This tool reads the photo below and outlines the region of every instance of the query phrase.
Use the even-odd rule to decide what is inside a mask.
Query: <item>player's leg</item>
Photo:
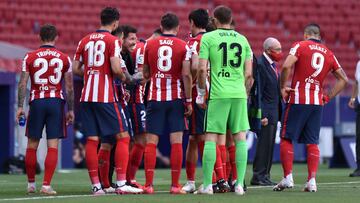
[[[227,149],[229,154],[228,161],[229,159],[229,163],[227,163],[227,168],[229,164],[229,166],[231,175],[231,179],[229,175],[229,178],[229,185],[231,186],[231,190],[234,191],[237,178],[237,171],[235,158],[236,156],[236,149],[235,144],[231,131],[228,130],[227,135]]]
[[[165,102],[149,101],[147,105],[146,114],[146,128],[147,132],[146,137],[146,144],[144,153],[144,157],[145,179],[146,179],[144,191],[145,194],[150,194],[154,193],[153,182],[154,174],[156,163],[156,150],[159,138],[158,136],[163,134],[164,132],[166,118],[165,117],[165,113],[167,109]]]
[[[58,159],[58,146],[59,140],[58,138],[50,139],[48,137],[47,143],[47,147],[48,147],[44,165],[45,166],[45,170],[44,175],[43,184],[40,192],[46,195],[55,195],[58,193],[52,189],[51,185],[51,181],[57,165]]]
[[[216,159],[214,169],[216,176],[216,184],[213,184],[213,189],[214,193],[225,193],[230,191],[230,187],[227,182],[226,177],[226,165],[227,153],[225,145],[226,143],[226,137],[223,133],[223,135],[218,135],[217,139],[216,154]],[[214,181],[214,176],[213,179]]]
[[[211,194],[213,193],[212,186],[212,176],[216,159],[216,145],[217,139],[219,134],[226,134],[227,120],[230,109],[230,104],[227,100],[221,99],[216,100],[209,100],[208,107],[206,114],[205,123],[205,131],[207,132],[205,136],[205,142],[203,156],[202,160],[203,164],[203,187],[200,186],[199,193],[204,193]]]
[[[134,187],[143,188],[140,184],[136,182],[136,173],[142,161],[146,143],[145,128],[145,123],[146,117],[145,106],[142,104],[133,104],[131,114],[132,112],[132,120],[135,137],[134,138],[134,144],[131,150],[129,164],[127,174],[127,181]]]
[[[171,170],[172,182],[171,186],[170,193],[175,194],[185,194],[186,192],[182,190],[182,188],[179,182],[181,172],[183,156],[182,142],[183,138],[183,132],[185,129],[185,120],[184,115],[185,109],[182,100],[176,100],[174,101],[168,102],[169,108],[166,113],[167,123],[169,128],[170,134],[171,151],[170,160]]]
[[[246,170],[247,162],[247,158],[248,152],[246,140],[246,133],[249,128],[247,109],[247,99],[231,99],[231,108],[229,116],[229,120],[228,123],[229,129],[233,134],[236,149],[235,154],[235,158],[237,173],[237,179],[235,189],[235,193],[239,195],[244,195],[244,181]]]
[[[112,144],[114,141],[109,140],[102,137],[101,142],[100,148],[98,153],[99,169],[100,180],[102,187],[106,193],[114,193],[115,191],[115,189],[111,187],[111,183],[109,179],[110,165],[110,157],[112,148]]]
[[[37,150],[39,143],[40,139],[42,138],[42,134],[45,123],[46,111],[42,106],[42,100],[35,100],[30,103],[30,107],[26,127],[26,135],[28,139],[27,147],[25,157],[25,165],[28,182],[27,190],[28,194],[35,193],[36,191],[35,176],[36,172],[37,158]]]
[[[320,159],[320,154],[318,146],[320,129],[322,116],[322,112],[323,106],[309,105],[311,112],[309,116],[305,125],[303,133],[300,138],[298,142],[306,144],[307,150],[307,156],[308,176],[307,181],[305,186],[304,191],[311,192],[317,192],[316,180],[316,176]]]
[[[284,112],[282,118],[282,123],[280,147],[280,159],[282,164],[283,172],[283,179],[275,186],[273,188],[274,191],[281,191],[287,188],[292,188],[294,185],[293,177],[292,173],[293,169],[293,159],[294,155],[293,148],[293,142],[298,140],[298,138],[302,132],[308,115],[308,111],[302,107],[306,105],[291,104],[287,104]]]

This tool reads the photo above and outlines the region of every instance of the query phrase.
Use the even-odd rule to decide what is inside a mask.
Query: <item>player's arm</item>
[[[77,75],[78,76],[83,77],[84,73],[84,72],[82,68],[83,63],[77,60],[74,60],[72,67],[72,70],[73,74]]]
[[[145,81],[148,81],[149,80],[151,75],[150,73],[150,69],[149,65],[148,58],[149,55],[147,54],[148,50],[148,47],[146,43],[144,46],[144,57],[143,55],[144,59],[142,60],[144,60],[142,68],[143,77]]]
[[[292,89],[286,86],[287,81],[290,74],[291,69],[298,59],[297,56],[293,55],[289,54],[291,55],[288,55],[283,65],[280,79],[280,83],[281,93],[284,100],[287,100],[289,92],[293,90]]]
[[[355,78],[355,80],[353,84],[353,88],[352,95],[349,101],[348,106],[351,108],[355,108],[355,103],[356,97],[358,93],[358,82]]]
[[[348,79],[346,74],[342,68],[340,68],[333,72],[334,77],[335,75],[336,81],[335,86],[331,89],[327,95],[329,100],[331,100],[333,98],[343,90],[346,86],[348,82]],[[325,102],[326,104],[326,100],[325,98]]]
[[[186,104],[187,110],[186,108],[185,116],[190,116],[192,112],[192,106],[191,108],[192,98],[192,76],[190,68],[190,61],[188,60],[184,60],[182,63],[182,76],[184,87],[185,96],[186,100]]]
[[[16,116],[17,122],[19,122],[20,117],[25,116],[25,113],[23,109],[23,106],[26,95],[26,90],[27,84],[29,77],[28,67],[27,62],[28,55],[26,55],[23,61],[22,70],[20,77],[20,79],[18,85],[18,108]]]
[[[247,95],[249,95],[251,88],[254,82],[254,80],[252,74],[252,69],[253,69],[252,65],[253,63],[251,59],[247,59],[246,61],[245,59],[245,65],[244,63],[245,67],[244,72],[245,79],[245,83]]]
[[[192,56],[191,57],[191,70],[192,78],[195,78],[193,79],[197,78],[199,70],[198,68],[199,66],[199,58],[198,54],[193,52]]]
[[[66,124],[68,125],[73,123],[74,119],[74,97],[73,80],[73,76],[72,72],[67,72],[64,77],[65,83],[66,96],[67,108],[68,112],[66,114]]]

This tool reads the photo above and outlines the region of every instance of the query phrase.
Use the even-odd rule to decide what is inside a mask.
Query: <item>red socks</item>
[[[187,180],[190,181],[195,181],[195,174],[196,168],[196,164],[192,163],[191,161],[187,161],[186,164],[186,168]]]
[[[28,182],[30,183],[35,182],[36,166],[37,161],[36,150],[37,149],[27,148],[25,157],[25,161],[26,173],[28,178]]]
[[[228,147],[229,156],[229,160],[231,168],[232,180],[236,180],[237,178],[237,171],[235,157],[236,148],[235,145],[231,145],[233,146]]]
[[[214,168],[216,174],[217,180],[224,179],[224,173],[223,166],[222,162],[221,151],[218,145],[216,147],[216,160]]]
[[[46,157],[45,162],[45,170],[44,174],[43,185],[47,186],[50,185],[51,181],[52,178],[57,165],[58,157],[58,149],[56,148],[48,148]]]
[[[280,146],[280,157],[282,164],[284,174],[284,178],[285,177],[291,173],[292,173],[293,161],[293,156],[294,154],[293,149],[293,145],[291,141],[286,139],[281,139]]]
[[[222,167],[223,169],[224,178],[227,178],[228,177],[226,165],[227,159],[227,151],[225,145],[219,145],[219,147],[221,154]]]
[[[100,149],[98,154],[100,178],[102,184],[104,188],[108,188],[111,186],[109,180],[108,176],[109,177],[110,159],[110,151],[102,149]]]
[[[144,161],[145,175],[146,181],[145,186],[151,186],[153,185],[153,181],[154,173],[156,162],[156,145],[151,143],[147,143],[149,144],[146,144],[144,155]]]
[[[200,155],[202,161],[204,148],[205,142],[205,141],[202,141],[198,142],[198,148]]]
[[[116,150],[115,153],[115,165],[117,177],[117,181],[126,181],[126,174],[129,158],[129,147],[130,137],[125,137],[117,140]]]
[[[130,156],[129,164],[127,172],[127,180],[130,181],[135,180],[135,176],[138,169],[141,163],[143,156],[145,148],[143,145],[139,144],[134,144],[134,145],[131,151]]]
[[[93,185],[95,184],[99,184],[100,183],[98,175],[98,161],[97,150],[99,142],[100,141],[88,139],[85,147],[86,153],[85,160],[86,158],[86,163],[88,170],[89,176]]]
[[[309,180],[316,177],[317,169],[318,171],[319,159],[319,150],[318,145],[314,144],[308,144],[307,147],[307,156],[308,174],[308,180]]]
[[[182,144],[180,143],[174,143],[176,144],[171,144],[171,151],[170,160],[171,170],[172,182],[172,186],[173,186],[177,187],[180,186],[179,182],[181,171],[182,165],[183,153]]]

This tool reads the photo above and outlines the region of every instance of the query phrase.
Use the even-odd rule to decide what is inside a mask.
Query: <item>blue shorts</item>
[[[282,117],[282,122],[281,137],[287,139],[293,140],[299,143],[310,144],[319,144],[319,136],[321,124],[322,116],[323,106],[317,105],[290,104],[289,104],[288,103]]]
[[[123,110],[118,103],[106,103],[84,102],[80,102],[80,113],[82,121],[82,129],[85,136],[99,136],[104,143],[106,139],[114,140],[116,135],[121,132],[125,132],[129,130],[125,119],[125,115]]]
[[[37,99],[31,102],[27,121],[26,134],[27,137],[41,140],[44,126],[46,126],[46,135],[47,139],[53,139],[64,138],[67,136],[66,131],[66,124],[64,112],[64,107],[65,101],[61,99],[55,98],[47,98],[43,99]]]
[[[130,112],[132,111],[130,111],[131,109],[129,104],[127,105],[126,105],[124,110],[126,125],[128,126],[128,130],[130,137],[133,137],[134,136],[133,123],[131,119]],[[119,105],[120,107],[122,106],[120,105]]]
[[[129,112],[132,125],[132,128],[135,135],[141,134],[146,132],[146,116],[145,105],[143,104],[138,104],[134,103],[128,105],[128,110]]]
[[[200,108],[194,101],[193,104],[193,110],[192,115],[188,118],[189,122],[189,131],[190,135],[201,135],[205,133],[204,127],[205,111],[206,113],[205,109]]]
[[[146,124],[147,132],[154,134],[159,136],[164,134],[166,132],[165,129],[168,129],[170,133],[177,132],[186,130],[185,129],[184,105],[182,100],[176,100],[172,101],[149,101],[147,105],[146,112]]]

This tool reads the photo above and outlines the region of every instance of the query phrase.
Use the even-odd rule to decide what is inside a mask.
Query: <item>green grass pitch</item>
[[[307,169],[305,164],[295,164],[294,171],[295,188],[293,189],[281,192],[274,192],[268,187],[249,187],[248,191],[245,196],[237,196],[233,193],[208,195],[196,195],[192,194],[184,195],[169,195],[170,174],[170,170],[157,170],[155,174],[155,190],[157,193],[153,195],[109,195],[98,197],[91,197],[90,192],[89,179],[85,170],[73,170],[56,173],[54,176],[53,187],[58,193],[58,197],[45,197],[37,194],[29,196],[25,194],[26,188],[26,175],[0,175],[0,203],[5,202],[23,202],[27,203],[34,202],[63,202],[72,202],[83,203],[99,202],[103,203],[108,202],[145,203],[145,202],[168,203],[187,203],[191,202],[200,203],[209,203],[252,202],[256,203],[269,202],[274,202],[278,203],[283,202],[289,203],[298,202],[305,203],[310,202],[323,203],[336,202],[341,203],[360,202],[360,178],[349,178],[348,175],[351,170],[347,169],[328,169],[326,165],[321,165],[319,171],[317,180],[318,184],[318,193],[308,193],[302,192],[303,185],[306,181]],[[280,164],[274,164],[272,171],[272,176],[274,181],[279,181],[282,173]],[[197,172],[197,186],[201,183],[202,170],[198,167]],[[138,182],[144,183],[144,173],[142,170],[138,172]],[[251,177],[251,166],[249,164],[246,178],[248,184]],[[38,182],[37,187],[41,186],[42,174],[37,177]],[[183,170],[181,182],[184,183],[186,179],[185,170]]]

